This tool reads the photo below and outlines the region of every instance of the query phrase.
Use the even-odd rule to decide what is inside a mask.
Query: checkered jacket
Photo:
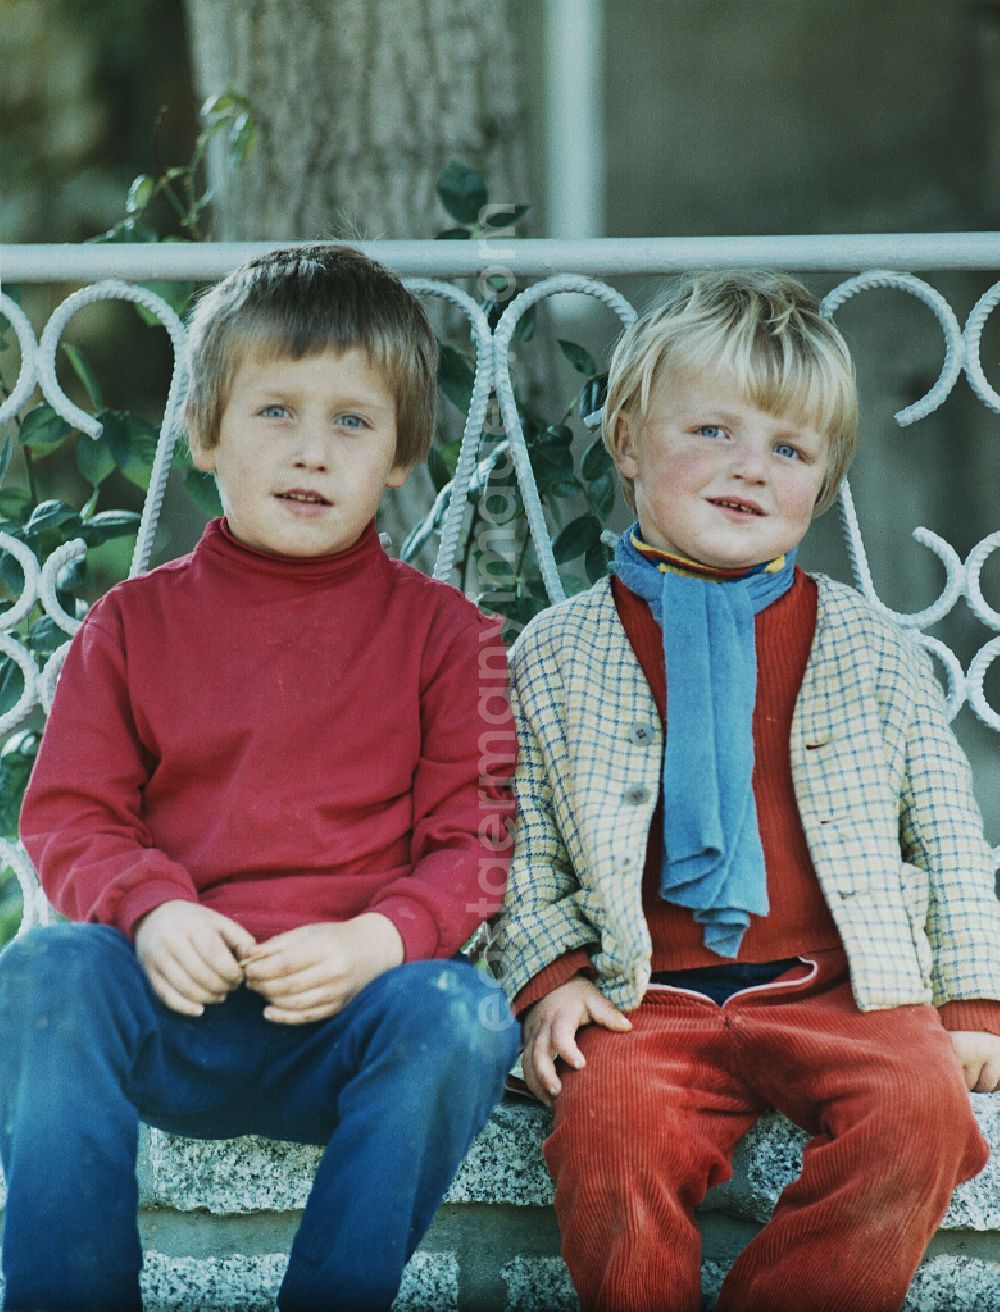
[[[994,864],[972,792],[969,765],[948,726],[938,685],[926,654],[847,586],[819,575],[816,634],[795,709],[790,746],[794,788],[811,857],[848,955],[854,994],[863,1011],[926,1002],[1000,997],[1000,903],[996,898]],[[602,991],[623,1010],[638,1005],[650,978],[651,942],[642,907],[642,876],[648,833],[660,786],[663,740],[656,704],[617,615],[607,579],[536,617],[511,651],[512,696],[521,748],[515,783],[519,807],[517,840],[498,940],[500,981],[512,997],[542,968],[571,948],[588,947]]]

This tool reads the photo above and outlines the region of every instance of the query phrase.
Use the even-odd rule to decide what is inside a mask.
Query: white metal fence
[[[564,594],[550,545],[551,528],[537,492],[510,376],[510,348],[518,323],[534,304],[571,293],[593,298],[625,324],[636,312],[620,291],[600,279],[659,275],[695,267],[764,267],[846,276],[823,297],[823,312],[834,318],[847,301],[878,289],[894,289],[916,298],[932,313],[942,335],[941,369],[919,398],[895,412],[898,425],[910,426],[937,411],[963,378],[987,411],[1000,413],[1000,399],[980,360],[983,328],[1000,299],[1000,280],[988,285],[962,323],[949,302],[920,272],[972,271],[986,283],[1000,275],[1000,234],[948,234],[718,238],[656,240],[408,242],[362,243],[360,248],[397,270],[421,296],[441,297],[467,316],[476,371],[453,483],[440,494],[440,542],[434,574],[448,579],[462,535],[467,492],[484,457],[482,443],[488,405],[495,394],[506,435],[500,445],[492,444],[488,460],[505,452],[513,465],[545,587],[554,601]],[[97,440],[101,425],[66,396],[56,376],[57,351],[76,312],[97,300],[118,299],[139,303],[163,323],[179,362],[185,327],[163,298],[138,284],[149,281],[212,281],[270,243],[248,244],[78,245],[0,246],[0,306],[20,344],[17,374],[0,406],[0,422],[9,422],[39,392],[65,421]],[[1000,545],[1000,519],[964,554],[938,533],[914,524],[911,536],[940,560],[945,576],[936,599],[909,614],[888,607],[876,591],[850,488],[845,484],[839,508],[854,582],[875,607],[895,619],[938,658],[952,715],[966,705],[985,728],[1000,732],[1000,715],[983,686],[1000,649],[1000,597],[988,600],[983,568]],[[42,562],[24,542],[0,532],[0,547],[16,559],[24,573],[21,593],[0,617],[0,649],[23,673],[23,691],[17,705],[0,717],[0,737],[8,736],[40,707],[47,712],[66,645],[80,621],[65,612],[56,596],[57,573],[88,550],[83,540],[67,544]],[[146,569],[182,410],[185,381],[178,363],[167,394],[157,452],[133,558],[132,573]],[[0,859],[15,873],[23,894],[22,930],[50,914],[20,845],[0,839]],[[39,334],[7,289],[34,283],[77,287],[51,313]],[[67,636],[67,642],[42,664],[11,632],[39,607]],[[978,625],[978,640],[964,659],[930,631],[962,605]],[[510,294],[492,332],[480,302],[486,278],[506,277]],[[922,467],[908,473],[915,480],[935,476]],[[995,827],[999,818],[986,802],[988,824]]]

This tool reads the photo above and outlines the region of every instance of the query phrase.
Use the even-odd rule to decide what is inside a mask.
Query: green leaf
[[[595,362],[587,350],[578,344],[564,339],[558,339],[558,344],[564,355],[570,362],[576,371],[589,377],[595,375],[597,371]]]
[[[20,441],[36,453],[47,453],[55,449],[74,431],[70,424],[55,412],[53,408],[46,403],[41,403],[25,414],[19,428],[18,435]]]
[[[153,196],[157,181],[149,175],[141,174],[136,177],[130,185],[125,204],[126,213],[131,216],[138,214],[146,208]]]
[[[512,622],[510,633],[515,634],[529,622],[545,605],[546,600],[524,595],[512,595],[510,591],[498,590],[486,590],[476,600],[476,604],[486,611],[504,616]],[[504,637],[506,641],[509,632],[505,629]]]
[[[242,112],[250,112],[250,102],[242,95],[230,87],[224,92],[208,97],[202,104],[199,115],[202,120],[210,123],[218,120],[225,121],[232,117],[233,111]]]
[[[24,791],[38,750],[40,735],[32,730],[14,734],[6,743],[0,756],[0,831],[4,836],[16,838],[18,817]],[[0,912],[6,903],[6,898],[3,893],[3,882],[0,878]],[[0,941],[2,941],[2,929],[0,929]]]
[[[188,282],[155,281],[141,284],[144,288],[161,297],[181,317],[185,316],[195,289],[195,284]],[[143,322],[151,326],[162,326],[162,320],[144,306],[135,303],[133,307]]]
[[[603,407],[607,392],[607,374],[605,373],[588,379],[583,385],[578,396],[578,411],[581,417],[585,418],[598,411]]]
[[[584,566],[587,577],[591,583],[596,582],[608,573],[608,552],[603,542],[597,541],[588,548],[584,557]]]
[[[497,210],[486,217],[482,226],[492,228],[505,228],[513,226],[531,207],[525,203]]]
[[[6,713],[15,706],[22,694],[24,686],[24,677],[19,665],[8,657],[0,657],[0,714]]]
[[[44,616],[33,623],[24,638],[25,645],[31,650],[46,655],[50,654],[67,641],[67,634],[61,630],[49,616]]]
[[[187,494],[207,516],[213,518],[221,515],[223,510],[216,483],[213,475],[191,467],[184,478],[184,488]]]
[[[465,240],[471,238],[472,234],[472,229],[465,227],[453,227],[438,232],[434,235],[436,240]]]
[[[428,453],[427,462],[428,470],[435,492],[439,492],[451,481],[451,474],[443,456],[437,448],[431,447]]]
[[[536,314],[537,304],[530,306],[521,316],[516,323],[511,340],[526,343],[533,339],[536,325]]]
[[[572,453],[568,448],[552,444],[546,446],[529,448],[529,456],[540,494],[561,497],[572,496],[581,489],[575,477]]]
[[[488,194],[485,182],[479,173],[457,161],[450,161],[437,180],[437,193],[447,213],[460,224],[475,224],[483,207],[487,204]]]
[[[573,431],[566,425],[550,425],[534,436],[532,444],[536,449],[543,449],[552,446],[569,448],[573,441]]]
[[[20,563],[9,551],[2,551],[0,555],[0,580],[15,597],[20,595],[24,585],[24,572]]]
[[[441,344],[438,365],[438,385],[445,396],[463,412],[467,412],[470,404],[475,375],[474,366],[466,356],[448,344]]]
[[[95,440],[82,433],[77,436],[75,444],[75,454],[77,466],[84,479],[94,488],[98,487],[115,468],[115,460],[108,443],[102,439]]]
[[[80,535],[89,546],[95,546],[112,539],[130,535],[136,532],[141,518],[137,512],[117,510],[111,510],[96,514],[88,521],[82,524]]]
[[[32,508],[32,500],[29,494],[23,489],[11,487],[0,490],[0,515],[19,522],[23,524]]]
[[[557,564],[563,564],[583,554],[596,543],[600,546],[601,524],[597,517],[591,514],[584,514],[571,521],[560,530],[553,542],[553,554]]]
[[[150,226],[138,223],[135,219],[130,217],[104,232],[87,240],[96,244],[104,244],[155,243],[160,239],[156,230]]]
[[[86,555],[71,560],[58,571],[56,582],[57,586],[57,598],[74,593],[85,584],[89,577],[89,573]],[[70,613],[74,613],[74,609],[72,605],[65,607]]]
[[[12,438],[8,435],[0,444],[0,483],[5,478],[9,468],[13,452],[13,443]]]
[[[584,454],[581,464],[581,471],[585,479],[590,480],[598,479],[613,469],[613,461],[602,439],[598,437],[588,447]]]
[[[616,479],[613,471],[609,470],[604,474],[586,484],[586,493],[588,504],[593,512],[600,517],[605,517],[610,514],[614,507],[616,488]]]
[[[62,343],[62,349],[69,360],[78,378],[83,385],[91,404],[95,409],[100,407],[103,403],[100,388],[95,375],[79,348],[70,343]]]
[[[25,528],[26,537],[36,537],[57,529],[69,529],[68,537],[74,536],[80,524],[78,512],[71,506],[61,500],[51,499],[39,503],[32,512]]]
[[[133,413],[106,410],[99,413],[97,417],[103,425],[103,438],[107,443],[117,468],[127,480],[144,490],[148,489],[152,462],[155,455],[157,440],[157,432],[149,423]]]
[[[235,169],[243,165],[254,149],[257,139],[257,125],[251,113],[245,109],[234,118],[229,132],[228,141],[227,161],[231,169]]]

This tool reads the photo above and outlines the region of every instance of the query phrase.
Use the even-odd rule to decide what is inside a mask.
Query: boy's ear
[[[202,472],[207,473],[215,473],[216,465],[215,452],[214,448],[205,448],[198,443],[193,434],[189,434],[189,444],[194,466]]]
[[[210,473],[215,471],[215,459],[214,450],[203,445],[200,439],[199,431],[190,413],[185,415],[189,448],[194,466],[202,472]]]
[[[385,481],[385,486],[389,488],[397,489],[403,486],[407,479],[412,469],[412,464],[394,464],[390,470]]]
[[[632,428],[625,416],[620,414],[616,422],[613,446],[613,456],[614,462],[619,472],[624,478],[632,480],[638,475],[638,468],[635,453],[635,446]]]

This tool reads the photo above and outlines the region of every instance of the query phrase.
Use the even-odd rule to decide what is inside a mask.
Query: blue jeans
[[[516,1056],[518,1031],[498,990],[466,962],[434,960],[404,964],[375,979],[334,1018],[298,1027],[263,1020],[263,999],[243,987],[195,1019],[170,1011],[156,998],[129,942],[113,928],[73,924],[33,930],[0,953],[0,1154],[8,1188],[3,1245],[6,1308],[22,1312],[135,1312],[140,1306],[135,1158],[139,1121],[188,1136],[215,1139],[252,1133],[326,1147],[294,1242],[278,1302],[281,1312],[314,1312],[319,1308],[387,1309],[404,1270],[463,1157],[501,1093],[505,1073]]]

